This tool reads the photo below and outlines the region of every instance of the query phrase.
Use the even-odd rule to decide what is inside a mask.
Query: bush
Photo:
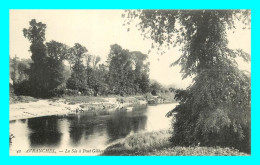
[[[109,91],[109,89],[108,85],[104,83],[100,83],[98,87],[98,93],[96,94],[101,95],[108,95]]]
[[[63,84],[59,86],[51,91],[51,95],[54,96],[58,97],[69,96],[75,96],[79,94],[79,91],[78,90],[68,89],[65,87],[67,86]]]
[[[93,96],[94,94],[94,90],[93,89],[85,88],[83,89],[78,90],[81,91],[83,95],[89,96]]]
[[[29,96],[33,93],[31,93],[31,88],[30,84],[28,80],[24,80],[26,81],[23,81],[19,83],[13,85],[14,91],[15,94],[18,95],[22,95]]]

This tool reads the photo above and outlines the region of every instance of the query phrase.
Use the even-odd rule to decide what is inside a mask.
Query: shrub
[[[13,85],[14,91],[15,94],[18,95],[23,95],[27,96],[31,95],[31,88],[30,84],[28,80],[24,80],[26,81],[23,81],[19,83]]]

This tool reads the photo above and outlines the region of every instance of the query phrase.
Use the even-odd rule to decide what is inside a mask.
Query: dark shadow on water
[[[32,147],[43,146],[58,146],[60,142],[62,134],[60,132],[58,125],[58,118],[54,116],[55,117],[45,117],[28,119],[28,128],[29,128],[31,132],[29,135],[30,146]]]
[[[77,145],[80,140],[81,140],[84,130],[84,126],[81,122],[81,117],[79,116],[75,116],[69,119],[70,126],[69,127],[70,140],[70,143],[74,145]]]
[[[70,124],[69,128],[70,140],[70,144],[77,146],[78,145],[80,140],[84,137],[84,139],[88,139],[89,136],[93,134],[94,130],[95,127],[99,124],[99,120],[95,117],[95,115],[89,113],[87,114],[82,114],[74,115],[69,117],[68,120]]]
[[[115,112],[115,113],[107,122],[107,132],[111,142],[112,141],[125,137],[131,133],[131,131],[135,132],[146,129],[145,128],[147,123],[147,116],[141,115],[143,116],[134,115],[130,113],[130,114],[125,110],[119,110]]]

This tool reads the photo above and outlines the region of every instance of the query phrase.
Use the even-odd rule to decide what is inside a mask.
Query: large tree
[[[149,65],[150,63],[146,61],[148,57],[149,56],[138,51],[134,51],[132,52],[131,53],[131,57],[134,64],[134,80],[136,92],[143,93],[149,92]]]
[[[63,62],[66,58],[67,60],[68,52],[68,46],[67,46],[64,44],[52,40],[52,41],[46,43],[48,59],[49,80],[50,84],[49,85],[51,89],[53,89],[64,83],[65,79],[65,71]]]
[[[46,96],[49,90],[49,84],[48,80],[49,80],[48,60],[46,47],[45,44],[44,46],[46,25],[33,19],[29,22],[30,26],[28,29],[23,29],[23,33],[26,38],[31,42],[30,50],[32,54],[31,58],[33,62],[30,67],[29,79],[31,88],[32,95],[37,96]]]
[[[45,46],[44,40],[45,42],[45,35],[46,25],[33,19],[29,22],[30,26],[28,29],[23,29],[23,33],[26,38],[31,42],[30,50],[32,54],[31,58],[32,60],[29,71],[29,82],[31,94],[38,97],[38,96],[43,97],[50,96],[52,90],[64,82],[64,76],[63,74],[64,70],[63,61],[67,53],[65,45],[54,41],[48,42]]]
[[[111,44],[111,49],[108,58],[107,62],[109,67],[109,71],[108,74],[109,80],[108,80],[111,92],[117,94],[129,94],[144,93],[149,91],[149,64],[146,60],[148,56],[147,55],[137,51],[130,52],[129,50],[125,49],[123,49],[120,45],[116,44],[112,45]]]
[[[93,91],[94,96],[100,95],[102,94],[106,94],[108,89],[106,82],[107,71],[105,67],[104,69],[104,65],[98,65],[99,61],[100,63],[101,58],[98,56],[87,54],[86,59],[86,69],[87,81],[89,88],[91,88]]]
[[[85,67],[83,63],[83,59],[86,54],[88,50],[85,47],[78,43],[74,43],[76,44],[69,50],[71,55],[70,60],[73,65],[72,68],[72,72],[71,76],[67,81],[67,87],[74,90],[78,90],[82,92],[86,92],[88,90],[88,86],[87,79],[86,71]]]
[[[173,115],[173,127],[174,131],[172,140],[175,144],[182,145],[190,145],[192,144],[233,146],[245,151],[250,152],[250,127],[251,119],[250,115],[251,109],[251,83],[250,76],[239,70],[236,61],[236,57],[241,57],[246,61],[250,61],[250,56],[241,50],[233,50],[228,47],[227,30],[235,29],[236,21],[241,21],[245,26],[250,26],[250,10],[145,10],[133,11],[126,11],[126,16],[128,21],[137,18],[140,20],[139,26],[145,37],[151,38],[160,48],[164,45],[170,47],[181,46],[181,56],[174,64],[180,64],[184,79],[188,76],[194,77],[193,82],[186,90],[178,90],[176,96],[180,103],[177,107],[167,114],[169,116]]]
[[[110,90],[112,93],[119,94],[130,94],[132,88],[131,84],[133,84],[134,79],[132,73],[132,63],[131,63],[129,50],[125,49],[124,49],[120,46],[116,44],[110,46],[111,47],[110,52],[108,56],[109,74],[109,82]]]

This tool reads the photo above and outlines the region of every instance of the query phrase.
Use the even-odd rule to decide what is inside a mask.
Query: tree
[[[146,61],[148,57],[149,56],[138,51],[133,51],[135,52],[131,52],[131,57],[134,64],[135,69],[134,70],[134,75],[135,79],[134,82],[136,86],[136,92],[143,93],[145,93],[149,91],[149,63],[147,62]]]
[[[49,83],[50,89],[54,89],[63,83],[64,83],[65,79],[65,71],[63,62],[66,58],[67,60],[68,51],[68,47],[64,44],[60,43],[56,41],[51,41],[46,43],[48,59],[47,58],[48,62],[49,77]]]
[[[162,90],[162,86],[159,82],[155,81],[151,84],[150,88],[151,92],[152,95],[156,95]]]
[[[31,62],[31,60],[27,59],[19,59],[19,58],[15,56],[14,58],[10,58],[10,77],[12,81],[10,88],[10,92],[11,91],[18,95],[28,95],[30,92],[30,87],[28,82],[29,78],[29,77],[28,73]]]
[[[10,58],[10,76],[12,80],[14,86],[17,82],[18,77],[17,79],[18,73],[18,56],[17,58],[16,54],[14,58]]]
[[[140,88],[142,93],[146,93],[150,91],[150,86],[149,75],[147,74],[142,74],[141,81],[139,83],[139,88]]]
[[[193,84],[185,90],[176,90],[176,97],[181,103],[168,114],[170,117],[174,112],[178,112],[173,117],[173,123],[174,135],[172,140],[175,144],[186,145],[198,144],[205,145],[218,145],[235,147],[244,151],[250,152],[250,124],[251,120],[250,116],[251,106],[251,82],[249,77],[237,68],[236,58],[241,57],[246,61],[250,61],[250,56],[241,50],[232,50],[228,47],[227,30],[235,29],[235,21],[242,21],[246,26],[250,26],[250,10],[143,10],[139,11],[128,11],[127,18],[131,20],[138,17],[141,20],[139,25],[145,37],[149,37],[154,41],[157,46],[181,46],[182,55],[173,65],[179,64],[183,73],[183,78],[190,76],[194,77]]]
[[[48,56],[49,57],[54,60],[56,61],[60,61],[61,62],[66,59],[68,59],[69,54],[68,50],[69,52],[69,47],[66,45],[62,43],[52,40],[52,41],[46,43],[47,48]]]
[[[32,95],[37,96],[44,96],[48,95],[49,87],[49,81],[48,83],[49,77],[48,63],[47,56],[46,48],[45,44],[44,46],[46,25],[33,19],[29,22],[30,26],[28,29],[23,29],[23,31],[24,37],[28,39],[31,43],[30,50],[32,54],[31,58],[33,62],[30,67],[29,80],[31,88]]]
[[[44,44],[45,39],[45,35],[46,25],[40,22],[36,22],[33,18],[30,22],[30,27],[27,29],[23,29],[24,37],[28,39],[31,43],[30,50],[32,54],[31,58],[32,60],[29,71],[29,83],[31,94],[38,97],[45,97],[50,96],[52,90],[64,82],[64,78],[63,74],[64,70],[63,61],[65,59],[65,55],[67,54],[65,45],[54,41],[49,42]]]
[[[111,45],[111,49],[107,60],[109,67],[109,82],[110,90],[112,93],[124,95],[125,94],[135,94],[138,90],[138,84],[135,83],[135,78],[134,63],[131,52],[128,51],[130,50],[124,49],[120,46],[116,44],[113,45]]]
[[[95,71],[95,77],[97,84],[97,91],[96,89],[97,94],[102,95],[107,95],[109,91],[108,80],[108,71],[107,66],[106,66],[103,64],[99,64],[98,68]]]
[[[28,80],[29,78],[28,72],[30,67],[31,62],[32,63],[30,59],[19,59],[16,55],[14,58],[10,58],[10,77],[12,80],[15,86],[16,85],[20,83],[25,80]]]
[[[135,51],[131,52],[127,49],[123,49],[120,45],[114,44],[115,45],[111,45],[111,49],[107,61],[109,68],[108,76],[109,78],[108,83],[109,81],[110,90],[112,93],[124,95],[122,94],[129,94],[144,93],[148,91],[149,89],[149,64],[146,60],[148,56],[140,52]]]
[[[28,74],[31,62],[31,60],[29,59],[23,59],[21,60],[20,60],[17,67],[18,71],[18,83],[23,82],[21,81],[29,80],[29,76]]]
[[[116,44],[109,46],[111,47],[110,52],[108,56],[108,60],[109,72],[109,81],[110,91],[115,94],[126,93],[127,89],[126,84],[128,80],[126,80],[127,73],[126,73],[128,68],[129,68],[130,63],[129,60],[130,56],[128,55],[129,51],[127,50],[122,49],[122,47]]]
[[[83,58],[88,50],[85,47],[78,43],[77,43],[69,50],[72,56],[71,60],[73,64],[71,77],[68,79],[66,84],[69,89],[78,90],[84,93],[87,92],[88,89],[87,78],[85,67],[83,63]]]
[[[93,64],[93,68],[96,69],[97,65],[101,60],[101,57],[99,56],[93,56],[92,62]]]
[[[87,81],[89,88],[93,89],[94,95],[95,96],[102,94],[106,94],[107,88],[106,90],[107,86],[105,83],[106,83],[104,79],[106,75],[107,71],[103,66],[101,65],[98,66],[99,61],[100,63],[101,58],[98,56],[87,54],[86,57],[86,69]],[[101,66],[104,68],[100,68],[100,66]]]

